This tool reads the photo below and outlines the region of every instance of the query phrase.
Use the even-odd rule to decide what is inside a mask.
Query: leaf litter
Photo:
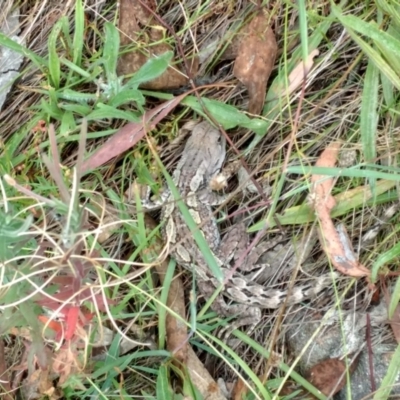
[[[370,277],[370,271],[360,263],[352,248],[351,244],[344,226],[342,225],[336,228],[330,215],[331,211],[336,204],[335,198],[330,194],[334,186],[335,178],[314,174],[311,178],[311,198],[314,209],[319,222],[319,234],[321,245],[332,264],[338,271],[346,275],[357,277]],[[332,142],[320,155],[315,165],[317,167],[334,167],[337,161],[339,152],[341,145],[337,142]]]
[[[261,12],[240,30],[235,38],[240,43],[237,45],[233,44],[237,49],[237,54],[234,65],[233,73],[247,89],[249,93],[249,103],[248,110],[250,114],[259,114],[264,106],[267,83],[274,66],[277,52],[277,45],[275,37],[270,25],[270,20],[268,16],[265,12]]]

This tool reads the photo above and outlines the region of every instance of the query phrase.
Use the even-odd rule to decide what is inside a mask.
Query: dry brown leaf
[[[59,375],[59,380],[58,385],[61,386],[66,382],[70,375],[78,372],[82,372],[83,366],[79,359],[78,351],[72,347],[68,346],[64,346],[57,351],[53,358],[53,364],[52,368],[55,373]]]
[[[233,400],[241,400],[244,398],[248,391],[248,388],[243,379],[239,378],[233,390],[232,397]]]
[[[344,274],[355,277],[370,276],[370,271],[359,263],[354,253],[344,227],[337,230],[330,216],[330,212],[336,203],[334,198],[331,194],[331,190],[334,184],[334,178],[321,175],[313,175],[311,179],[312,183],[312,189],[313,205],[317,216],[320,222],[319,227],[319,236],[321,244],[332,263],[338,271]],[[333,142],[322,153],[316,163],[316,167],[334,167],[337,160],[341,144]]]
[[[300,62],[292,71],[289,75],[288,80],[288,86],[281,89],[279,88],[277,89],[278,97],[288,96],[292,93],[298,88],[302,85],[303,81],[307,76],[312,67],[314,62],[314,58],[319,55],[319,51],[315,48],[308,56],[304,63]]]
[[[118,156],[132,147],[140,140],[144,137],[145,133],[152,130],[162,119],[178,105],[183,98],[187,96],[190,92],[187,92],[170,100],[165,102],[151,110],[147,111],[143,117],[143,121],[139,123],[132,122],[127,124],[120,129],[95,152],[88,159],[83,162],[81,174],[83,175],[92,170],[104,164],[113,158]]]
[[[234,66],[233,73],[246,87],[249,92],[249,112],[253,114],[259,114],[263,107],[265,99],[266,89],[267,82],[274,66],[277,50],[277,45],[274,34],[269,25],[269,19],[267,15],[261,12],[247,25],[238,33],[239,40],[238,51]]]
[[[141,5],[139,1],[135,0],[120,0],[120,10],[119,29],[121,32],[121,47],[135,43],[139,49],[135,51],[126,52],[120,56],[117,70],[119,75],[127,75],[135,72],[151,57],[163,54],[168,51],[174,50],[164,42],[166,42],[165,38],[166,32],[148,10]],[[175,67],[169,67],[163,74],[150,82],[142,83],[140,87],[154,90],[178,88],[189,83],[189,78]],[[188,66],[192,78],[196,75],[198,68],[198,58],[196,57],[188,57]],[[155,10],[156,6],[153,1],[145,0],[140,0],[147,4],[150,9]],[[151,53],[144,53],[144,49],[150,49]],[[157,42],[161,43],[154,45]]]
[[[52,379],[48,370],[37,369],[31,374],[23,381],[21,390],[25,397],[31,399],[41,399],[47,396],[48,399],[55,400],[59,398],[56,390],[53,385]]]
[[[333,395],[340,391],[344,386],[346,382],[346,361],[335,358],[324,360],[312,367],[306,377],[309,381],[311,383],[325,395]],[[357,365],[358,357],[351,363],[349,373],[353,373]]]
[[[188,348],[187,367],[190,377],[192,381],[200,392],[204,399],[211,400],[226,400],[226,397],[222,394],[220,389],[218,385],[205,368],[202,362],[198,358],[190,346]]]

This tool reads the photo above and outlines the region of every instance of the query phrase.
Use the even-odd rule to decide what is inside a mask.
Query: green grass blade
[[[371,280],[372,282],[376,282],[379,270],[381,267],[395,259],[397,259],[400,255],[400,243],[398,243],[395,245],[387,251],[379,255],[375,262],[374,263],[371,269]]]
[[[380,79],[382,87],[382,91],[383,95],[384,103],[388,109],[394,107],[395,103],[394,89],[392,84],[389,80],[385,75],[381,73],[380,75]],[[393,118],[393,112],[389,111]]]
[[[70,70],[71,71],[75,72],[83,77],[87,79],[89,79],[91,78],[91,74],[83,69],[79,67],[70,61],[63,57],[61,57],[60,60],[61,63],[67,66]]]
[[[165,365],[161,365],[158,372],[157,382],[156,383],[156,387],[157,399],[164,400],[172,400],[172,394],[171,389],[169,385],[169,381],[168,370],[166,366]]]
[[[368,44],[355,34],[352,30],[348,28],[348,32],[353,39],[367,55],[370,59],[393,84],[398,89],[400,89],[400,79],[398,75],[388,64],[379,53],[375,50]]]
[[[400,77],[388,62],[383,58],[379,52],[374,49],[354,32],[353,28],[363,32],[369,37],[375,39],[375,42],[380,44],[380,47],[385,46],[390,46],[397,55],[400,50],[400,48],[394,49],[397,40],[392,37],[387,41],[389,35],[386,34],[382,31],[376,32],[376,28],[373,24],[369,24],[354,16],[343,16],[341,10],[332,4],[332,9],[335,15],[344,26],[352,38],[386,77],[390,80],[397,89],[400,89]]]
[[[378,123],[378,100],[379,78],[379,70],[370,59],[368,64],[365,76],[362,96],[360,122],[360,132],[363,151],[366,162],[373,162],[376,158],[377,154],[375,137]],[[374,193],[376,179],[372,178],[370,180],[371,189]]]
[[[389,60],[392,68],[398,73],[400,73],[400,41],[388,33],[380,29],[378,25],[374,22],[366,22],[356,16],[349,15],[341,17],[341,22],[347,27],[371,39],[380,50],[383,56]]]
[[[10,38],[1,32],[0,33],[0,46],[4,46],[21,54],[31,60],[33,64],[35,64],[38,68],[44,72],[44,68],[47,68],[47,61],[43,58],[37,55],[33,52]]]
[[[365,160],[365,162],[373,162],[376,157],[377,151],[376,153],[375,137],[378,120],[378,112],[377,114],[378,102],[379,76],[379,71],[371,61],[368,64],[364,81],[364,87],[362,95],[360,122],[360,130]]]
[[[276,219],[272,218],[260,221],[253,225],[247,230],[250,232],[256,232],[266,227],[266,222],[268,222],[268,228],[272,228],[277,225],[276,221],[277,219],[280,225],[302,225],[314,222],[316,219],[315,212],[312,207],[307,202],[298,206],[294,206],[287,209],[281,214],[275,214]],[[373,196],[367,187],[362,186],[344,192],[334,196],[337,205],[332,209],[331,216],[334,218],[345,215],[350,211],[363,207],[366,202],[370,201]],[[394,188],[396,185],[396,181],[379,180],[376,185],[376,191],[375,195],[378,196]],[[398,197],[395,192],[390,198],[385,197],[381,202],[385,203]],[[374,196],[374,197],[374,201],[377,205],[380,199]],[[308,186],[306,186],[301,190],[308,190]]]
[[[175,273],[176,262],[171,258],[168,265],[167,272],[165,276],[160,297],[161,304],[167,304],[168,295],[169,293],[172,280],[174,279]],[[167,311],[168,313],[167,307],[158,307],[158,342],[160,348],[164,348],[166,341],[166,323]]]
[[[398,181],[400,180],[400,174],[387,173],[368,169],[348,168],[344,169],[336,168],[314,167],[304,166],[294,166],[292,167],[288,167],[287,171],[288,173],[303,174],[307,175],[310,174],[314,174],[330,176],[334,176],[338,177],[341,176],[357,178],[367,178],[384,179]]]
[[[224,277],[222,272],[213,254],[210,249],[209,244],[193,219],[187,207],[183,201],[180,194],[173,181],[163,166],[160,160],[158,160],[163,172],[168,185],[173,195],[186,223],[192,234],[206,262],[210,268],[216,279],[222,282]]]
[[[391,0],[390,0],[390,4],[388,1],[384,0],[375,0],[375,2],[380,9],[394,20],[397,25],[400,25],[400,6],[397,2],[397,4]]]
[[[393,290],[392,296],[390,300],[389,308],[388,313],[389,319],[392,319],[394,314],[396,310],[399,305],[400,297],[400,278],[398,278],[396,282],[396,284]]]
[[[255,136],[254,138],[247,148],[246,152],[249,152],[254,149],[281,113],[285,99],[277,98],[277,93],[281,92],[282,85],[287,81],[287,77],[293,69],[303,58],[302,56],[304,49],[302,46],[295,50],[289,62],[285,63],[285,67],[280,69],[278,75],[271,84],[267,94],[265,104],[262,115],[267,117],[262,131],[256,132],[260,135]],[[307,40],[308,51],[310,52],[318,48],[326,36],[326,34],[332,24],[333,18],[327,18],[319,24]]]
[[[299,12],[299,16],[300,36],[301,40],[302,58],[304,62],[307,58],[309,53],[308,50],[308,34],[307,19],[307,15],[306,8],[304,0],[298,0]]]
[[[391,356],[391,359],[386,375],[382,381],[379,388],[374,395],[373,400],[380,400],[388,398],[392,392],[393,386],[396,382],[400,368],[400,345],[398,345],[395,351]]]
[[[75,7],[75,24],[74,28],[73,47],[73,63],[78,66],[81,66],[82,60],[82,52],[84,44],[83,42],[84,36],[84,27],[85,23],[84,18],[84,11],[82,3],[82,0],[76,0]]]

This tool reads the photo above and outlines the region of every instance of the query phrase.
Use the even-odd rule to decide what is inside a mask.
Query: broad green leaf
[[[141,112],[145,112],[141,106],[145,104],[145,99],[142,93],[138,90],[132,89],[133,90],[126,89],[124,89],[121,91],[108,102],[108,105],[112,106],[117,108],[118,107],[122,105],[125,105],[131,102],[134,102]]]
[[[17,256],[20,249],[19,243],[25,243],[28,239],[27,234],[32,223],[32,215],[28,216],[25,220],[13,217],[14,212],[11,209],[9,215],[0,209],[0,261],[4,262]]]
[[[102,57],[107,78],[108,83],[111,84],[116,78],[116,70],[118,58],[120,41],[119,40],[119,33],[113,23],[107,22],[105,24],[105,36],[103,49],[103,53]]]
[[[63,18],[59,19],[63,21],[61,25],[61,31],[62,43],[65,49],[68,50],[68,57],[72,58],[72,56],[70,56],[70,52],[73,48],[73,44],[72,39],[70,33],[70,27],[68,17]]]
[[[57,106],[55,103],[50,104],[50,103],[46,101],[42,98],[40,102],[40,109],[44,111],[47,115],[49,117],[59,120],[62,118],[62,112]]]
[[[96,106],[99,108],[91,112],[87,117],[87,121],[93,120],[97,120],[109,118],[110,119],[121,119],[126,120],[132,122],[139,122],[140,118],[139,114],[131,111],[125,111],[119,110],[113,107],[101,103]]]
[[[366,72],[364,82],[364,86],[362,96],[360,123],[360,130],[364,156],[366,162],[372,162],[376,157],[376,152],[375,137],[378,120],[378,115],[377,111],[378,107],[379,69],[370,61],[369,61]]]
[[[76,129],[76,124],[75,120],[71,111],[66,111],[63,115],[61,120],[60,129],[60,136],[67,136]]]
[[[60,110],[63,110],[75,113],[81,116],[85,116],[89,114],[91,112],[92,108],[93,107],[84,104],[70,103],[66,103],[58,102]]]
[[[201,98],[202,102],[207,109],[216,120],[217,122],[221,124],[224,129],[231,129],[238,126],[253,130],[255,132],[261,134],[265,129],[266,121],[257,118],[251,119],[241,112],[235,107],[219,101],[205,98]],[[202,104],[200,104],[197,98],[193,96],[187,96],[182,102],[182,104],[186,105],[205,117],[207,117],[204,111]]]
[[[399,76],[383,58],[378,51],[374,50],[372,47],[359,37],[349,28],[347,28],[350,35],[353,39],[367,55],[370,59],[380,70],[393,84],[398,90],[400,87],[400,80]]]
[[[158,77],[164,73],[167,69],[172,59],[173,55],[173,51],[169,51],[159,56],[150,58],[128,81],[124,86],[124,88],[135,89],[142,83],[148,82]]]
[[[0,316],[0,335],[6,334],[9,329],[17,327],[26,326],[26,321],[21,314],[21,312],[15,307],[3,307]],[[18,301],[20,296],[17,291],[16,285],[12,285],[6,290],[8,291],[0,296],[0,305],[6,305]],[[22,285],[28,286],[25,281]],[[2,284],[5,283],[3,278]],[[31,289],[30,286],[27,291]]]

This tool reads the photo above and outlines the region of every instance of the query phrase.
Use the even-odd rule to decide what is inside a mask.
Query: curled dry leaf
[[[344,227],[340,227],[337,231],[330,216],[330,212],[336,203],[334,198],[331,194],[331,190],[334,184],[333,178],[321,175],[313,175],[311,180],[312,182],[312,189],[313,205],[317,216],[320,222],[319,227],[319,235],[321,244],[332,263],[341,273],[355,277],[370,276],[370,271],[358,262],[351,245]],[[340,147],[340,143],[331,143],[322,153],[316,163],[316,167],[334,167],[337,160]]]
[[[261,12],[248,24],[239,32],[238,37],[239,42],[237,56],[235,61],[233,73],[246,87],[249,92],[249,112],[253,114],[259,114],[263,107],[265,99],[266,89],[266,85],[274,65],[277,51],[277,45],[274,34],[269,25],[269,19],[267,15]]]
[[[119,75],[127,75],[136,72],[151,57],[163,54],[168,51],[174,50],[166,43],[165,37],[166,31],[146,8],[142,6],[141,2],[145,3],[152,10],[156,9],[154,2],[150,0],[120,0],[120,10],[119,29],[121,32],[120,46],[129,45],[133,43],[137,44],[137,50],[122,54],[118,62],[118,66],[117,70]],[[177,88],[188,84],[190,78],[174,67],[169,67],[162,75],[151,81],[139,85],[143,88],[151,89],[155,90]],[[198,68],[198,57],[188,57],[188,66],[191,77],[196,75]],[[143,49],[150,49],[151,53],[145,53]]]
[[[311,369],[307,375],[307,379],[326,396],[335,394],[341,390],[345,386],[346,380],[346,361],[336,358],[331,359],[327,359],[320,362],[313,367]],[[350,364],[349,373],[353,373],[357,365],[358,357]]]
[[[277,89],[278,97],[288,96],[301,86],[304,79],[306,78],[314,63],[314,58],[319,55],[319,51],[315,49],[308,56],[305,62],[301,62],[296,66],[294,68],[290,74],[289,74],[287,87],[280,87]]]

